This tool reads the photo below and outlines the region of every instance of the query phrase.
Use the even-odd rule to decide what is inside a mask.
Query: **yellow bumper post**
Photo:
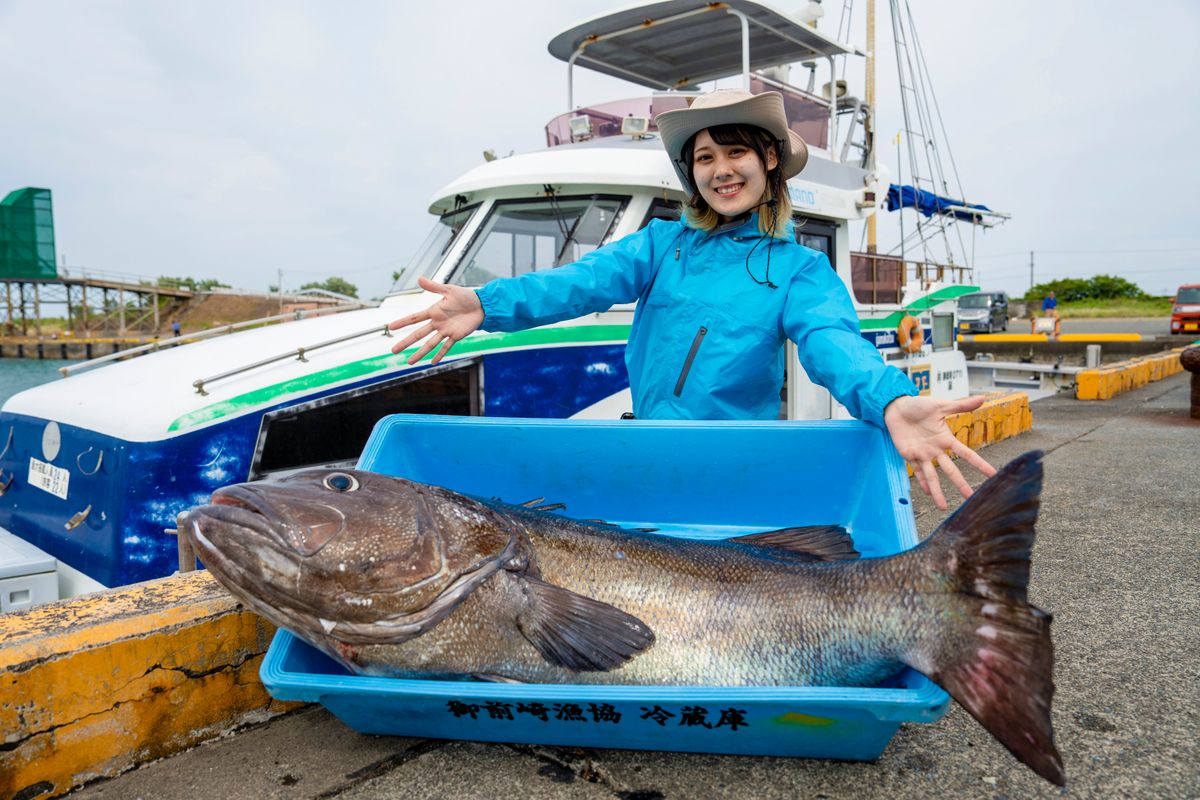
[[[1076,375],[1076,398],[1082,400],[1107,400],[1117,395],[1179,373],[1182,369],[1180,358],[1182,347],[1162,353],[1112,364],[1101,368],[1085,370]]]

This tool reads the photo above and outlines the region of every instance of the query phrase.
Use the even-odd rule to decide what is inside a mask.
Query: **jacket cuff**
[[[484,314],[484,319],[480,326],[481,330],[493,332],[501,329],[493,326],[500,321],[494,317],[494,305],[492,297],[494,287],[489,283],[480,288],[475,290],[477,296]]]
[[[887,430],[884,415],[887,406],[898,397],[907,396],[919,396],[919,392],[914,384],[905,374],[895,367],[889,367],[889,379],[884,382],[875,396],[879,401],[878,405],[872,403],[865,420],[886,431]]]

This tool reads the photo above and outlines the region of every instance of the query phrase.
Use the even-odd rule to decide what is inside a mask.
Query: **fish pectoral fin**
[[[803,556],[812,561],[830,561],[853,560],[860,556],[845,528],[838,525],[818,525],[785,528],[731,538],[726,541],[742,543],[777,549],[794,555]]]
[[[548,662],[575,671],[606,671],[620,666],[652,645],[656,639],[649,627],[639,619],[611,605],[527,576],[522,581],[527,602],[517,619],[518,628]]]

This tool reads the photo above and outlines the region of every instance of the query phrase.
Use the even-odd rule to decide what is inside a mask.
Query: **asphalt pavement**
[[[1046,798],[1051,797],[1200,798],[1200,524],[1200,421],[1189,419],[1189,374],[1183,373],[1108,401],[1088,403],[1063,394],[1034,402],[1034,430],[982,451],[993,464],[1001,464],[1030,449],[1044,449],[1046,474],[1030,590],[1031,601],[1054,614],[1057,692],[1054,703],[1054,723],[1068,778],[1067,789],[1055,789],[1018,763],[957,705],[938,723],[905,725],[878,761],[870,763],[500,745],[357,735],[319,707],[309,707],[73,793],[75,800],[216,800],[419,798],[614,798],[640,800],[709,797],[750,798]],[[930,533],[945,516],[922,497],[913,505],[922,535]]]

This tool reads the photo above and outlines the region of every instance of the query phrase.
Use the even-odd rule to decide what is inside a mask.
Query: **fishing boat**
[[[632,408],[623,356],[634,308],[630,305],[521,333],[474,333],[435,366],[391,354],[387,322],[428,305],[434,298],[416,287],[419,275],[466,286],[570,263],[591,250],[637,230],[656,217],[677,218],[684,194],[656,135],[655,115],[685,106],[704,82],[738,81],[752,92],[781,91],[792,126],[809,143],[810,163],[789,185],[800,243],[824,253],[853,296],[863,335],[929,395],[951,398],[968,394],[965,359],[956,348],[955,298],[975,290],[965,266],[851,251],[849,225],[877,215],[893,187],[886,169],[875,163],[868,102],[839,91],[838,66],[865,53],[824,34],[802,19],[755,0],[671,0],[632,7],[582,22],[550,40],[550,54],[567,64],[566,109],[545,126],[546,146],[538,151],[485,161],[436,192],[431,201],[432,230],[390,294],[378,306],[261,326],[172,348],[84,363],[65,369],[65,379],[14,395],[0,410],[0,526],[57,559],[62,596],[168,575],[178,567],[175,518],[222,486],[316,466],[354,464],[377,420],[399,412],[538,418],[616,418]],[[790,344],[779,417],[804,420],[848,418],[846,410],[807,377]],[[625,79],[640,89],[635,97],[593,105],[576,105],[573,70],[587,69]],[[789,84],[788,69],[798,62],[807,73],[806,87]],[[981,212],[957,205],[948,212],[979,218]],[[824,92],[815,88],[818,68],[829,73]]]

